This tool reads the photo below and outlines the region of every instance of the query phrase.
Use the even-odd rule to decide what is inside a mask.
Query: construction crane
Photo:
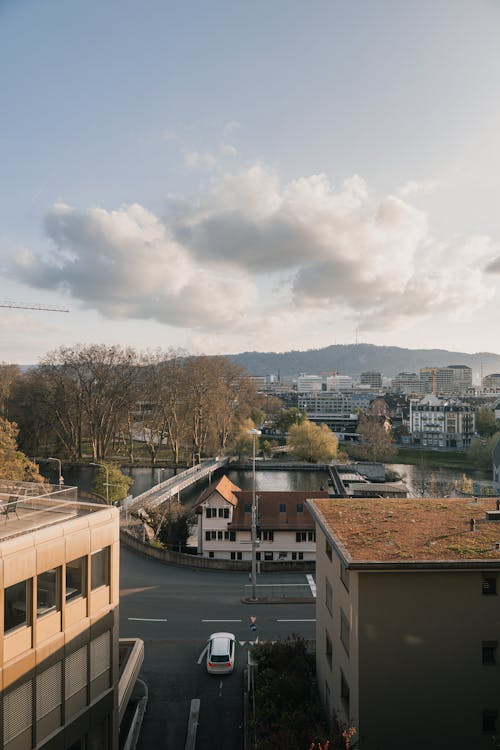
[[[49,305],[26,303],[28,302],[18,302],[11,300],[0,300],[0,307],[22,309],[26,309],[46,311],[63,312],[68,313],[70,309],[60,306]]]

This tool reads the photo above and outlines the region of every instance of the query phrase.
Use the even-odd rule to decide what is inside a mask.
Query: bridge
[[[155,485],[151,488],[137,496],[128,504],[126,511],[137,510],[143,506],[146,502],[151,506],[155,507],[169,500],[176,495],[179,497],[181,491],[186,488],[207,477],[211,483],[212,474],[216,471],[229,463],[229,457],[205,459],[201,463],[189,468],[162,482]]]

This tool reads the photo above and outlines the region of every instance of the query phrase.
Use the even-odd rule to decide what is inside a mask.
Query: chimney
[[[470,522],[470,531],[473,532],[475,531],[475,528],[476,522],[474,518],[471,518],[469,524]]]

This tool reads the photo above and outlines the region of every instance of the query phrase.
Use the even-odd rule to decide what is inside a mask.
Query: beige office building
[[[46,485],[16,485],[0,480],[0,558],[0,666],[1,696],[0,725],[1,745],[4,750],[27,750],[33,748],[56,750],[104,750],[118,747],[118,690],[119,518],[117,508],[78,502],[75,488],[51,488]]]
[[[336,714],[342,722],[355,727],[358,750],[467,750],[497,747],[500,739],[500,548],[500,523],[496,500],[438,499],[315,499],[307,502],[316,521],[317,551],[317,628],[316,639],[318,685],[329,718]]]

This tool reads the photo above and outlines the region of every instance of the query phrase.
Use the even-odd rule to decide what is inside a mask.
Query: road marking
[[[196,738],[200,707],[200,699],[191,699],[190,711],[187,734],[185,745],[185,750],[195,750],[196,742]]]
[[[204,658],[207,652],[208,648],[208,644],[207,644],[201,653],[198,659],[197,663],[200,664]]]
[[[152,622],[167,622],[167,619],[163,618],[147,618],[129,617],[128,620],[131,621]]]
[[[222,696],[223,682],[221,679],[219,686],[219,697],[221,697]]]
[[[202,619],[201,622],[206,623],[239,623],[243,621],[240,619]]]
[[[314,619],[278,619],[275,621],[280,622],[316,622],[316,620]]]
[[[306,587],[310,584],[296,583],[275,583],[271,584],[256,584],[256,587],[268,588],[272,587],[276,588],[291,587]],[[253,584],[245,584],[245,588],[250,588]]]
[[[316,583],[313,576],[311,574],[307,574],[306,577],[312,594],[316,599]]]

